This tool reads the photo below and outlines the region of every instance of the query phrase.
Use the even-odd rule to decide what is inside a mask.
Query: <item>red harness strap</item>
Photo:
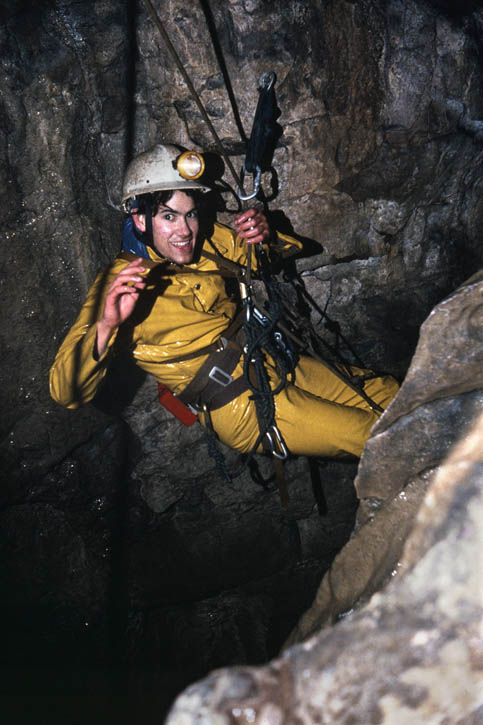
[[[184,425],[188,427],[198,421],[198,416],[196,415],[170,391],[168,387],[158,382],[159,400],[160,404],[177,417]]]

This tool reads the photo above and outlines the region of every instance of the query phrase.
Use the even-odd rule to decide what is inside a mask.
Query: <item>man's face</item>
[[[198,214],[193,199],[182,191],[175,191],[172,196],[166,204],[161,204],[157,213],[152,219],[153,235],[154,246],[161,256],[177,264],[189,264],[193,259],[199,227]]]

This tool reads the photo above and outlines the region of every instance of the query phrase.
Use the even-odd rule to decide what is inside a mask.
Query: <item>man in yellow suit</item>
[[[202,194],[210,190],[199,181],[181,175],[177,166],[181,153],[178,147],[160,144],[135,158],[126,170],[123,186],[123,204],[128,214],[124,250],[96,279],[77,319],[60,348],[50,372],[51,397],[70,409],[92,400],[115,353],[128,350],[138,365],[196,410],[202,425],[211,427],[222,442],[242,453],[251,451],[259,439],[259,428],[253,395],[245,381],[243,341],[236,325],[237,301],[227,293],[221,258],[240,266],[246,264],[248,244],[270,241],[270,232],[264,214],[251,208],[235,218],[235,231],[217,222],[209,234],[203,230]],[[290,452],[296,455],[330,456],[359,455],[379,414],[362,397],[321,362],[302,355],[297,362],[293,379],[274,396],[276,434]],[[397,391],[397,382],[389,376],[366,380],[364,391],[380,408],[385,408]],[[273,390],[279,385],[279,371],[268,354],[264,364]],[[275,243],[281,250],[300,246],[297,240],[278,233]]]

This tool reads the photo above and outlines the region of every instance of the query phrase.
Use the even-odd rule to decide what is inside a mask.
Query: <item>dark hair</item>
[[[172,197],[176,190],[177,189],[170,189],[143,194],[137,197],[137,213],[141,214],[145,214],[147,210],[151,210],[152,217],[156,215],[160,206],[166,204]],[[204,194],[196,189],[191,189],[178,189],[193,199],[196,207],[200,208]]]

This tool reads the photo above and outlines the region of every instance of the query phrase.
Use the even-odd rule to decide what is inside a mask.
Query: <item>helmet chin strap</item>
[[[150,204],[148,204],[145,213],[145,231],[143,234],[143,241],[148,245],[154,249],[153,231],[152,220],[152,209]]]

